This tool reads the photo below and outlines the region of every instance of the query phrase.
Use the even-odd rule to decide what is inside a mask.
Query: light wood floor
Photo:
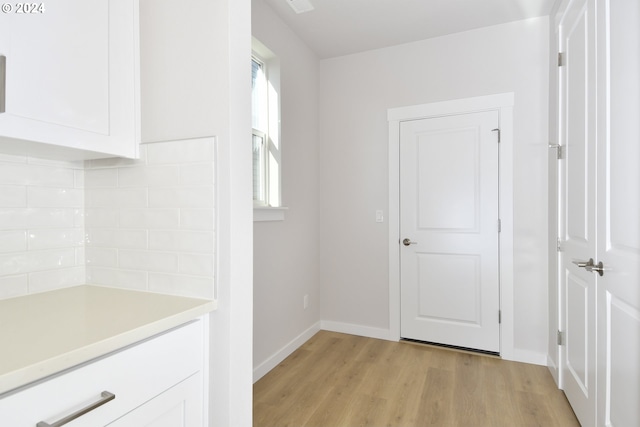
[[[330,332],[321,331],[254,385],[254,427],[291,427],[314,426],[322,427],[389,426],[415,427],[436,426],[505,426],[514,427],[523,426],[566,427],[579,425],[562,391],[558,390],[546,367],[505,361],[492,357],[459,352],[416,344],[392,342]]]

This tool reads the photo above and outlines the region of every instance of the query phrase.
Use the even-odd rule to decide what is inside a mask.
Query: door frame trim
[[[499,213],[502,227],[499,237],[499,257],[500,303],[502,314],[500,345],[500,354],[503,359],[514,360],[513,256],[513,118],[514,92],[453,100],[388,109],[387,114],[389,125],[388,157],[389,209],[388,215],[389,235],[389,340],[399,341],[400,337],[400,219],[400,170],[399,159],[400,137],[400,123],[404,121],[493,110],[497,110],[499,115],[501,139],[499,146]]]

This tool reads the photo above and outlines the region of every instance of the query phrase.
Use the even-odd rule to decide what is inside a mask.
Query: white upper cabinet
[[[0,112],[0,151],[11,153],[70,159],[82,159],[119,156],[137,158],[140,139],[139,7],[138,0],[87,1],[83,0],[57,0],[53,2],[36,3],[34,8],[29,4],[5,3],[0,18],[0,111],[4,102],[4,112]],[[4,71],[4,86],[1,78]]]

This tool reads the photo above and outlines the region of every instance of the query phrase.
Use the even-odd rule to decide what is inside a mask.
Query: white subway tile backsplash
[[[84,252],[84,195],[80,185],[83,180],[83,163],[37,159],[24,156],[14,156],[0,155],[0,298],[3,298],[83,283],[85,279]]]
[[[213,299],[213,287],[214,277],[201,277],[182,275],[155,273],[149,273],[149,282],[148,289],[153,292],[163,293],[189,297],[206,298]]]
[[[0,208],[23,208],[27,207],[27,187],[22,186],[8,185],[0,185]]]
[[[21,275],[7,276],[0,276],[0,299],[2,299],[19,296],[25,295],[29,292],[28,283],[28,277],[25,273]]]
[[[214,168],[212,163],[203,163],[197,164],[180,165],[180,184],[184,186],[213,186],[214,182]]]
[[[208,276],[212,276],[214,273],[214,257],[210,254],[193,254],[181,253],[179,256],[179,272],[187,275]]]
[[[27,248],[27,235],[26,231],[22,230],[17,230],[15,231],[0,231],[0,253],[15,252],[25,251]]]
[[[85,216],[84,218],[86,222],[91,224],[92,228],[117,228],[118,224],[120,211],[114,208],[87,208],[85,211]]]
[[[117,188],[98,188],[87,191],[85,202],[87,208],[94,208],[101,207],[106,208],[121,207],[138,208],[147,206],[147,190],[144,188],[129,188],[125,189]]]
[[[117,248],[124,249],[147,249],[148,245],[149,235],[149,230],[134,230],[120,229],[115,231],[115,243]]]
[[[74,248],[60,248],[62,249],[50,250],[32,250],[27,252],[27,270],[22,272],[30,272],[46,270],[53,270],[61,268],[72,267],[76,267],[76,252]]]
[[[165,207],[194,208],[213,208],[214,204],[213,192],[211,187],[182,187],[178,188],[149,188],[149,207],[156,207],[160,208]]]
[[[36,228],[79,228],[77,221],[78,213],[82,211],[77,208],[30,208],[25,211],[25,215],[27,222],[27,227],[31,229]]]
[[[139,270],[159,272],[178,272],[178,259],[179,255],[177,253],[169,252],[137,251],[125,250],[119,250],[120,254],[119,267],[130,270]]]
[[[43,208],[44,207],[67,207],[82,208],[84,204],[83,189],[55,187],[34,187],[26,186],[29,205],[31,207]]]
[[[181,230],[149,230],[149,249],[153,250],[164,251],[191,252],[212,254],[214,247],[214,237],[212,232],[196,232]]]
[[[180,209],[121,209],[119,212],[119,226],[125,228],[145,228],[150,229],[165,228],[178,228],[180,223]]]
[[[118,174],[117,169],[111,169],[105,168],[103,169],[97,169],[89,170],[84,173],[84,186],[94,189],[99,188],[107,187],[112,188],[118,186]]]
[[[74,182],[75,188],[84,188],[85,186],[85,174],[84,170],[74,170]]]
[[[179,166],[175,165],[164,165],[160,166],[145,166],[122,168],[118,168],[118,184],[120,188],[133,187],[151,187],[174,186],[179,182]]]
[[[28,256],[27,252],[14,252],[7,254],[0,254],[0,276],[5,276],[28,273],[29,269],[29,265]]]
[[[143,271],[137,271],[123,270],[119,268],[110,268],[92,267],[87,269],[87,283],[91,284],[135,290],[143,291],[148,290],[148,281],[147,277],[148,273]]]
[[[28,234],[28,249],[32,250],[56,248],[71,247],[82,246],[84,243],[84,234],[82,229],[74,228],[68,229],[42,229],[30,230]]]
[[[27,185],[55,187],[74,188],[75,182],[74,170],[60,167],[33,166],[33,165],[28,168],[27,182],[23,183]]]
[[[180,226],[182,229],[195,230],[214,230],[214,209],[180,209]]]
[[[0,154],[0,299],[85,283],[205,298],[213,298],[215,271],[215,187],[214,138],[197,139],[141,145],[141,158],[136,160],[115,158],[79,162],[47,160]]]
[[[40,186],[63,187],[74,187],[74,170],[58,166],[44,166],[31,164],[26,168],[24,164],[18,163],[4,163],[0,169],[0,182],[12,185],[29,185]]]
[[[85,265],[75,267],[63,268],[38,272],[33,272],[28,274],[29,288],[29,293],[34,293],[47,291],[61,288],[81,285],[86,283],[86,276]]]
[[[87,247],[85,251],[86,261],[86,266],[97,267],[107,267],[114,268],[118,267],[118,250],[114,248]]]
[[[117,229],[103,228],[94,227],[89,224],[91,224],[89,218],[87,218],[87,227],[85,231],[85,242],[88,247],[105,247],[116,248],[116,238],[115,233]]]

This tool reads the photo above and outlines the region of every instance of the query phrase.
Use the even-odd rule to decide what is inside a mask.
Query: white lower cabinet
[[[116,426],[140,427],[144,426],[199,427],[204,425],[204,408],[205,384],[203,372],[205,340],[202,321],[198,320],[47,379],[0,399],[0,425],[16,427],[37,427],[60,426],[79,427]],[[66,423],[62,420],[104,401],[104,403]]]

